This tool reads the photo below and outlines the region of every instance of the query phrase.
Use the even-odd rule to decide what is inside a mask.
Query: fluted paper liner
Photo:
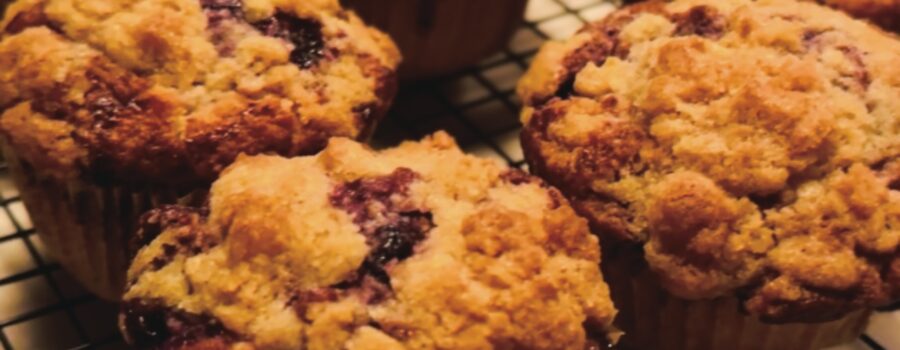
[[[9,166],[9,170],[40,238],[53,258],[89,291],[107,300],[118,300],[122,292],[127,268],[129,243],[136,231],[139,217],[148,210],[158,206],[177,202],[180,196],[171,190],[137,190],[120,187],[102,187],[80,180],[61,181],[38,174],[32,166],[17,156],[12,148],[4,143],[3,152]]]
[[[604,275],[611,289],[613,300],[619,311],[616,322],[617,327],[626,333],[619,343],[620,349],[637,350],[653,349],[658,350],[807,350],[820,349],[853,341],[863,332],[871,310],[860,310],[835,321],[819,323],[766,324],[740,310],[740,300],[734,297],[724,297],[710,300],[690,301],[673,296],[660,286],[650,270],[641,266],[642,258],[630,256],[640,252],[611,252],[603,256]]]

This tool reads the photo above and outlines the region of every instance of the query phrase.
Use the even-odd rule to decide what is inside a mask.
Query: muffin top
[[[645,3],[621,9],[600,22],[590,24],[567,41],[545,44],[518,89],[524,103],[522,143],[532,171],[560,188],[597,231],[621,244],[641,246],[648,264],[668,290],[679,296],[693,299],[732,295],[742,298],[747,311],[773,322],[830,320],[858,308],[878,305],[900,298],[900,72],[900,42],[876,28],[819,5],[779,0],[684,0],[667,3]]]
[[[870,20],[874,23],[888,30],[895,31],[900,31],[900,0],[815,0],[821,3],[845,11],[856,17]]]
[[[167,207],[145,214],[139,240],[145,244],[130,267],[120,324],[129,343],[142,348],[263,349],[583,349],[604,342],[615,312],[600,271],[598,241],[560,193],[525,173],[461,153],[449,136],[440,132],[418,143],[410,142],[378,153],[348,139],[334,138],[319,155],[288,159],[272,156],[239,157],[212,186],[207,208]]]
[[[336,0],[19,0],[9,5],[0,25],[0,130],[17,154],[42,173],[60,179],[84,178],[100,183],[157,186],[194,186],[208,183],[240,153],[312,154],[324,147],[330,135],[364,139],[385,111],[395,91],[394,72],[400,56],[387,36],[363,24],[354,13],[342,9]]]

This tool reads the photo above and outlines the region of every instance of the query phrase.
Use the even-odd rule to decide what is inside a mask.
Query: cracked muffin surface
[[[610,325],[615,312],[600,271],[598,242],[560,193],[522,171],[505,168],[492,161],[464,155],[446,133],[438,133],[420,142],[407,142],[393,149],[376,152],[347,139],[334,138],[319,155],[289,159],[272,156],[240,157],[213,185],[206,208],[164,207],[145,214],[138,241],[141,245],[130,270],[119,323],[128,341],[139,348],[226,349],[597,349],[615,334]]]
[[[0,131],[21,157],[46,174],[64,180],[81,177],[108,183],[189,187],[209,182],[240,153],[313,154],[324,146],[330,135],[366,139],[389,105],[395,90],[394,72],[400,59],[396,48],[387,36],[363,24],[353,12],[343,10],[336,0],[18,0],[8,6],[0,27]]]
[[[609,243],[641,246],[646,262],[666,289],[682,298],[697,299],[737,295],[750,313],[772,322],[817,321],[836,319],[853,310],[885,304],[900,297],[900,64],[900,42],[894,37],[836,11],[810,3],[788,1],[683,0],[666,3],[647,2],[623,8],[603,20],[586,26],[569,40],[545,44],[517,89],[524,102],[522,144],[531,170],[561,190]]]

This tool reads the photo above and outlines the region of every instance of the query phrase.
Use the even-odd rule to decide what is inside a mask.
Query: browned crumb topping
[[[106,0],[19,0],[9,5],[0,28],[0,132],[22,157],[48,175],[64,179],[80,177],[103,183],[136,185],[191,186],[208,183],[240,153],[255,154],[268,153],[286,155],[311,154],[321,149],[330,135],[366,139],[385,112],[396,90],[394,72],[399,60],[397,50],[385,35],[364,25],[353,13],[342,10],[336,0],[305,1],[175,0],[110,1]]]
[[[646,261],[672,293],[689,299],[735,294],[743,298],[748,311],[770,321],[817,321],[837,318],[852,310],[884,304],[900,298],[896,268],[900,250],[900,172],[900,64],[900,43],[897,39],[840,13],[807,2],[682,0],[667,3],[649,2],[625,8],[585,28],[568,41],[546,44],[518,88],[525,105],[522,142],[531,170],[562,190],[597,231],[620,243],[642,245]]]
[[[463,154],[448,135],[439,133],[421,142],[411,142],[377,153],[349,140],[336,138],[317,156],[288,159],[271,156],[240,157],[212,186],[208,209],[164,207],[145,216],[142,234],[149,241],[138,253],[130,270],[120,323],[130,343],[139,347],[193,349],[567,349],[593,349],[617,338],[611,326],[615,311],[599,268],[600,254],[597,238],[590,234],[586,220],[579,218],[560,193],[530,175]]]

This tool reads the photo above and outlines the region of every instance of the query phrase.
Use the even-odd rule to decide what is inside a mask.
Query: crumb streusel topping
[[[524,149],[532,171],[561,189],[598,232],[617,240],[642,245],[647,262],[668,290],[684,298],[707,298],[733,294],[741,297],[747,310],[766,320],[779,322],[831,320],[857,308],[877,306],[900,297],[900,41],[873,27],[816,4],[780,0],[684,0],[667,3],[649,2],[627,7],[581,30],[569,40],[545,44],[518,89],[526,106],[522,114]]]
[[[167,207],[146,214],[140,238],[145,247],[139,251],[131,267],[120,321],[125,336],[133,345],[144,348],[237,349],[597,349],[609,333],[615,311],[599,268],[600,253],[597,238],[590,234],[586,220],[577,216],[560,193],[519,170],[506,169],[491,161],[464,155],[447,134],[439,133],[421,142],[410,142],[377,153],[347,139],[336,138],[317,156],[288,159],[271,156],[241,157],[213,184],[207,208]]]
[[[366,138],[393,98],[399,53],[388,37],[364,24],[353,13],[342,9],[336,0],[20,0],[9,5],[0,27],[0,131],[17,152],[37,169],[57,178],[68,179],[81,176],[98,181],[120,184],[186,186],[209,182],[240,153],[311,154],[323,148],[329,136]]]

